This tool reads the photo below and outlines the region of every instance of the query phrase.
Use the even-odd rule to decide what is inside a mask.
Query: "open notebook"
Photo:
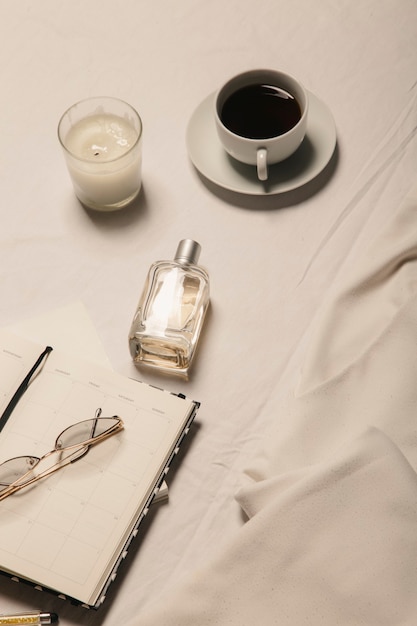
[[[41,456],[53,448],[58,433],[76,422],[94,417],[96,410],[100,407],[103,416],[119,415],[124,421],[124,430],[91,448],[82,459],[0,502],[0,570],[17,579],[22,579],[96,609],[104,601],[107,590],[128,547],[159,488],[199,406],[198,402],[121,376],[108,369],[54,349],[48,356],[37,374],[5,423],[0,421],[0,462],[19,455]],[[0,416],[21,382],[45,347],[6,331],[0,331]]]

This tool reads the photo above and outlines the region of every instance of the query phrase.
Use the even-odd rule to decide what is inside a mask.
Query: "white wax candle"
[[[113,114],[103,113],[89,116],[75,123],[69,131],[66,137],[66,146],[69,151],[80,158],[96,162],[111,161],[125,154],[134,144],[137,138],[137,133],[133,127],[124,119]]]
[[[101,112],[81,119],[73,124],[65,136],[65,144],[68,169],[71,175],[76,194],[85,205],[99,208],[111,208],[124,205],[136,196],[141,186],[141,150],[139,133],[129,121],[117,115]]]

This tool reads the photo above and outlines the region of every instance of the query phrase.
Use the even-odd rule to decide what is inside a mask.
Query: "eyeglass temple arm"
[[[0,418],[0,431],[1,431],[21,398],[27,389],[33,377],[45,359],[54,348],[47,346],[43,352],[40,355],[33,366],[22,381],[14,394],[8,404]]]

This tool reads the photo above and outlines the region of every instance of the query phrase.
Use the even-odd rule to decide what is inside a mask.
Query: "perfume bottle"
[[[129,332],[129,346],[133,360],[139,365],[147,365],[168,372],[186,376],[194,356],[204,319],[209,303],[209,277],[205,269],[197,265],[201,249],[201,245],[190,239],[180,241],[173,261],[157,261],[150,267],[141,297]]]

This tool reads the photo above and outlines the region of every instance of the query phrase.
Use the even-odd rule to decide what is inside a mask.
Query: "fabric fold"
[[[255,624],[289,626],[350,624],[372,626],[412,625],[417,614],[417,597],[414,589],[417,555],[417,476],[397,447],[378,429],[369,429],[344,448],[336,451],[327,461],[295,472],[290,476],[276,477],[240,492],[239,501],[251,517],[234,541],[212,562],[190,576],[137,623],[141,626],[196,626]]]
[[[278,387],[267,408],[274,416],[269,429],[245,471],[250,480],[260,481],[326,458],[328,451],[341,446],[350,438],[357,436],[367,427],[377,427],[387,434],[399,447],[413,467],[417,470],[417,451],[414,414],[417,402],[417,189],[415,187],[393,215],[391,222],[375,238],[368,250],[335,286],[324,303],[311,329],[310,340],[298,378],[283,395]]]
[[[343,278],[337,282],[320,309],[315,326],[311,334],[312,338],[310,347],[303,364],[301,377],[297,390],[297,395],[305,393],[341,374],[354,364],[363,354],[379,341],[401,309],[417,291],[417,274],[416,270],[417,254],[417,187],[414,187],[397,210],[393,214],[392,218],[375,238],[364,256],[360,257]]]

